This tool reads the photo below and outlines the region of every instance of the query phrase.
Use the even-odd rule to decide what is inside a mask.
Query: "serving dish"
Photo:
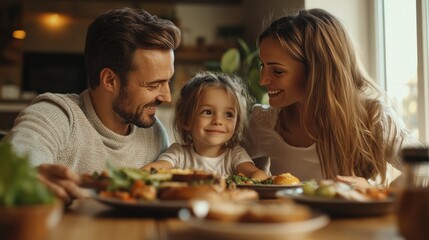
[[[302,188],[298,188],[294,189],[289,189],[281,190],[276,192],[276,198],[290,198],[299,203],[304,204],[314,209],[328,213],[330,216],[339,217],[362,217],[382,215],[390,213],[394,211],[395,207],[395,203],[396,197],[393,195],[388,195],[387,199],[380,200],[362,201],[358,201],[335,198],[329,198],[313,196],[307,196],[303,194]]]
[[[127,211],[131,211],[136,213],[159,214],[177,214],[180,209],[190,207],[189,201],[179,200],[165,200],[143,201],[124,201],[118,198],[104,197],[98,195],[94,195],[93,198],[98,201],[104,204],[112,207],[116,209]]]
[[[303,185],[301,182],[300,184],[292,185],[287,185],[267,184],[236,184],[236,187],[241,188],[247,188],[252,189],[258,192],[260,198],[265,199],[271,199],[276,198],[276,192],[280,190],[289,189],[294,189],[302,187]]]
[[[329,223],[329,217],[326,215],[319,212],[313,212],[310,218],[308,220],[280,223],[253,223],[229,222],[214,220],[210,220],[192,215],[189,209],[181,209],[179,212],[179,219],[185,223],[188,226],[200,232],[204,236],[209,236],[214,238],[212,239],[223,239],[227,238],[234,239],[287,239],[285,238],[295,239],[305,234],[323,227]]]

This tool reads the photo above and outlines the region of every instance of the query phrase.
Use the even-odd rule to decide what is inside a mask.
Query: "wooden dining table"
[[[93,199],[74,200],[74,203],[65,210],[60,221],[50,234],[48,240],[83,240],[87,239],[96,240],[109,240],[120,239],[131,240],[156,239],[167,240],[216,239],[220,239],[220,236],[215,236],[191,227],[174,215],[157,214],[155,211],[150,214],[143,214],[130,211],[124,211],[99,202]],[[300,236],[303,240],[312,239],[330,239],[328,240],[345,239],[388,240],[403,239],[398,232],[396,221],[397,217],[393,212],[386,215],[370,217],[338,218],[331,218],[327,225],[319,229]],[[233,239],[248,239],[237,236]],[[285,237],[285,239],[295,239],[291,238]]]

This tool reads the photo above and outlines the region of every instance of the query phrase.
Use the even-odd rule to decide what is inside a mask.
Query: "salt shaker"
[[[405,169],[405,180],[402,193],[399,199],[398,214],[397,213],[399,232],[406,240],[412,240],[429,239],[429,147],[421,147],[419,148],[406,148],[402,150],[402,158]]]

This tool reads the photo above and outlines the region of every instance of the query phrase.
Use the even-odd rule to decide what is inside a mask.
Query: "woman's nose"
[[[268,78],[266,73],[262,70],[260,72],[259,82],[258,80],[259,85],[264,86],[268,85],[270,81],[269,78]]]

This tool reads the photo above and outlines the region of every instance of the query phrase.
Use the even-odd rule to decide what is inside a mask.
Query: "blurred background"
[[[182,31],[183,35],[182,44],[176,54],[177,69],[174,87],[179,86],[184,81],[197,69],[203,68],[208,62],[218,60],[225,50],[237,44],[237,38],[242,38],[253,47],[256,37],[260,30],[263,19],[269,15],[279,15],[284,9],[295,10],[303,7],[303,1],[299,0],[287,1],[271,1],[269,5],[264,4],[260,1],[243,0],[187,0],[183,1],[167,0],[59,0],[26,0],[20,1],[14,0],[2,0],[0,15],[1,20],[0,67],[0,85],[16,85],[21,92],[41,93],[46,91],[79,93],[85,86],[85,76],[83,72],[82,57],[87,26],[100,14],[110,9],[125,6],[145,9],[151,13],[172,20]],[[11,98],[15,96],[6,96]]]
[[[407,125],[417,136],[423,131],[428,135],[428,128],[422,125],[422,115],[418,116],[418,110],[428,106],[417,103],[425,101],[417,98],[418,80],[417,76],[416,1],[385,0],[230,0],[0,0],[0,130],[9,130],[18,112],[28,104],[35,95],[44,92],[79,93],[86,88],[86,79],[83,61],[83,51],[87,27],[98,15],[110,9],[125,6],[144,9],[160,17],[170,19],[182,30],[182,42],[180,48],[176,51],[175,72],[171,85],[173,102],[159,110],[158,115],[169,128],[172,105],[180,87],[197,71],[215,68],[223,53],[231,47],[238,47],[237,39],[242,39],[251,49],[255,49],[255,39],[265,23],[286,13],[293,13],[302,8],[323,8],[337,16],[345,25],[358,50],[359,56],[368,73],[382,88],[395,97],[393,101]]]

